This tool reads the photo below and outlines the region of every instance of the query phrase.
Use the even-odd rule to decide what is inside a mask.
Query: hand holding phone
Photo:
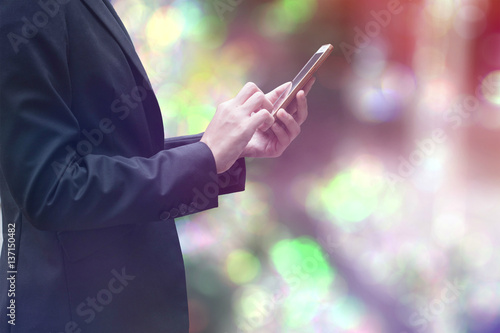
[[[317,52],[313,55],[307,63],[297,75],[273,105],[271,115],[276,116],[277,111],[282,108],[286,108],[296,95],[304,86],[318,69],[321,65],[331,53],[334,47],[330,44],[325,44],[319,48]]]

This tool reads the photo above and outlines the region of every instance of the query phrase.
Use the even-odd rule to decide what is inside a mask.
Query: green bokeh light
[[[315,14],[317,6],[317,0],[279,0],[279,1],[266,5],[261,8],[262,12],[261,13],[262,17],[260,26],[265,34],[274,34],[291,33],[297,29],[301,24],[310,20]]]
[[[180,11],[185,19],[184,35],[188,38],[194,34],[196,34],[196,30],[200,23],[203,17],[203,15],[200,9],[196,4],[192,2],[187,2],[185,1],[176,6]]]
[[[260,270],[260,263],[259,259],[249,252],[244,250],[235,250],[228,255],[226,262],[226,271],[229,278],[236,284],[242,284],[247,283],[251,281],[259,274]]]
[[[369,216],[374,209],[377,203],[376,194],[371,187],[359,186],[351,173],[342,173],[336,177],[333,181],[329,183],[321,194],[321,199],[326,209],[331,213],[345,220],[353,222],[360,221]]]
[[[288,285],[290,293],[284,304],[284,323],[289,327],[295,328],[307,325],[310,321],[317,313],[319,306],[321,300],[327,297],[330,286],[334,278],[334,272],[327,261],[325,255],[320,247],[313,239],[302,237],[291,240],[283,240],[275,244],[271,250],[271,258],[277,270]]]
[[[161,104],[164,111],[168,116],[165,120],[165,128],[166,132],[179,135],[187,133],[199,133],[204,131],[208,125],[215,111],[214,107],[203,102],[195,92],[195,91],[178,87],[178,90],[167,91],[162,89],[159,93],[159,101]],[[172,88],[172,85],[168,85],[167,88]],[[175,122],[168,120],[170,119],[175,119]]]
[[[290,21],[297,22],[306,22],[312,17],[315,12],[317,4],[315,0],[281,0],[278,5],[281,6],[284,12],[284,16]]]
[[[356,298],[347,296],[347,297],[342,298],[331,307],[330,311],[330,317],[334,319],[335,325],[344,330],[349,330],[358,328],[361,324],[363,318],[365,314],[365,308],[363,304]]]
[[[200,19],[189,29],[188,37],[192,40],[198,43],[198,49],[204,48],[211,49],[215,49],[220,48],[225,41],[227,36],[227,29],[225,24],[218,17],[211,15],[200,17]]]
[[[235,320],[240,332],[258,332],[259,328],[263,328],[275,319],[276,313],[279,309],[280,305],[280,301],[275,298],[269,290],[258,285],[246,284],[240,287],[238,294],[235,298]]]
[[[374,214],[380,217],[387,217],[397,213],[402,204],[401,193],[390,188],[388,183],[384,178],[381,171],[376,168],[370,169],[363,165],[355,165],[353,167],[337,174],[333,179],[321,183],[312,190],[307,199],[307,206],[315,213],[323,213],[324,216],[333,220],[339,225],[347,227],[353,223],[362,221]]]

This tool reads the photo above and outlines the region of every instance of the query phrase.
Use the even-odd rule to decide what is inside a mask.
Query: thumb
[[[265,109],[261,109],[261,110],[255,113],[251,114],[251,116],[249,120],[249,129],[250,127],[254,133],[257,129],[261,129],[263,131],[264,131],[270,128],[273,124],[275,120],[275,118],[271,115],[269,111]]]

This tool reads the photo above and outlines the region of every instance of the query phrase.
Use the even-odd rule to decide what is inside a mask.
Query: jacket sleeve
[[[37,2],[21,1],[3,3],[0,12],[0,35],[5,37],[0,40],[0,163],[10,192],[25,217],[36,227],[43,230],[60,231],[93,229],[169,219],[216,207],[218,203],[219,183],[212,153],[204,143],[198,142],[177,146],[148,157],[131,157],[91,154],[80,156],[68,153],[66,147],[75,145],[82,139],[79,124],[72,112],[71,82],[67,62],[68,37],[66,32],[64,15],[59,14],[29,38],[21,34],[19,27],[22,23],[13,8],[34,7]]]
[[[239,158],[230,169],[217,177],[219,186],[219,194],[225,194],[243,191],[245,188],[246,172],[245,158]],[[169,138],[165,138],[164,143],[164,149],[168,149],[175,148],[180,146],[197,142],[201,139],[203,133],[199,133],[201,134],[182,136]]]

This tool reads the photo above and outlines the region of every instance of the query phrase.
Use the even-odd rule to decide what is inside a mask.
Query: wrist
[[[211,144],[209,140],[208,141],[204,134],[200,140],[200,142],[204,143],[209,149],[211,151],[215,164],[217,174],[222,173],[221,168],[220,157],[217,151]]]

